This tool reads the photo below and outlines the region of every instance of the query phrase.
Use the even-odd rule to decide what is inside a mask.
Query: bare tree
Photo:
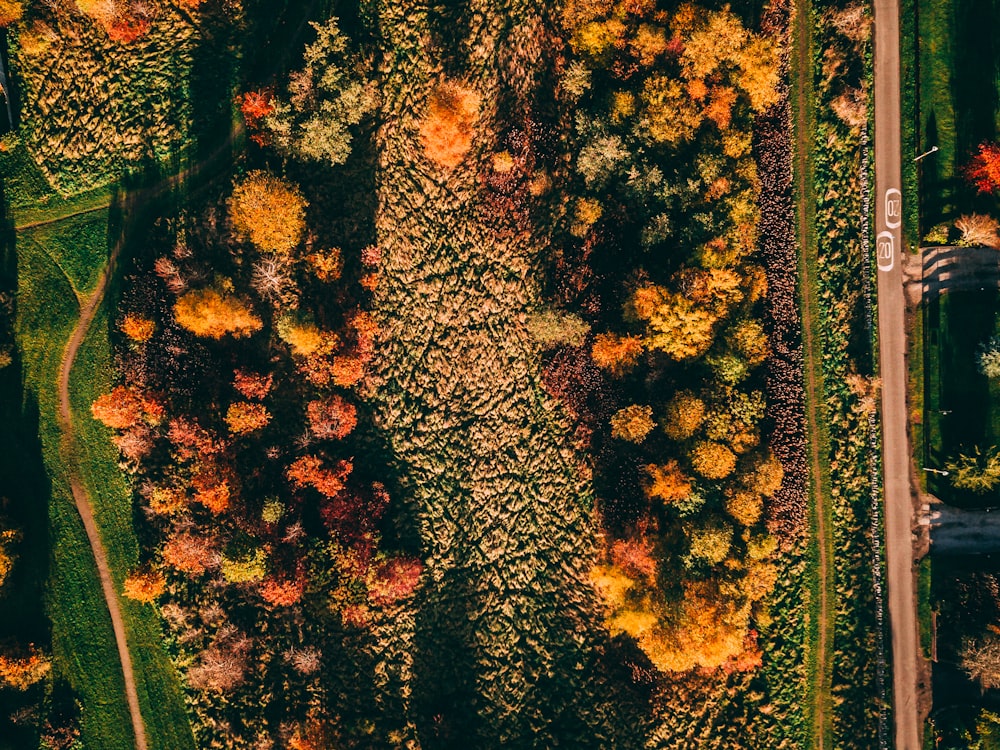
[[[288,259],[277,254],[268,254],[254,264],[251,282],[254,288],[261,297],[273,303],[288,305],[294,304],[298,291],[291,275]]]
[[[984,690],[1000,687],[1000,636],[989,634],[983,640],[971,639],[964,639],[960,655],[960,664],[962,668],[970,677],[978,682]]]

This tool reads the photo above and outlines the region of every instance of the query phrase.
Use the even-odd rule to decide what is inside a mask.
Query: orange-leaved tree
[[[635,367],[643,350],[643,344],[641,338],[637,336],[620,336],[608,333],[601,333],[596,336],[591,352],[594,363],[600,368],[609,372],[612,376],[619,377],[625,374]]]
[[[652,407],[634,404],[615,412],[610,421],[613,437],[635,443],[642,443],[650,432],[654,429],[655,423],[652,418]]]
[[[0,27],[8,26],[20,20],[24,11],[23,4],[17,0],[0,0]]]
[[[93,417],[112,429],[126,429],[135,425],[144,419],[152,423],[158,422],[163,416],[163,405],[153,399],[148,398],[133,389],[126,386],[118,386],[109,393],[101,396],[92,403],[91,410]]]
[[[155,324],[153,320],[136,314],[127,314],[123,319],[120,327],[122,331],[128,338],[137,343],[144,343],[150,340],[155,332]]]
[[[249,402],[235,402],[228,407],[225,420],[230,431],[234,434],[248,434],[264,428],[270,422],[271,414],[263,404]]]
[[[664,428],[667,435],[673,440],[682,441],[692,437],[705,420],[706,409],[704,401],[689,391],[681,391],[676,393],[667,406]]]
[[[231,219],[236,230],[251,241],[259,250],[281,253],[288,253],[300,242],[305,230],[305,210],[308,205],[297,186],[262,170],[256,170],[249,173],[235,189],[229,203]]]
[[[480,97],[474,90],[455,81],[445,81],[436,86],[428,98],[426,114],[420,124],[420,134],[425,153],[429,159],[443,166],[452,168],[461,163],[472,144],[474,126],[480,107]]]
[[[50,660],[34,647],[29,647],[27,654],[20,657],[0,653],[0,687],[7,687],[17,690],[23,691],[42,680],[49,672],[51,668]]]
[[[337,462],[333,469],[324,467],[321,459],[315,456],[303,456],[293,462],[286,472],[287,477],[297,487],[301,488],[310,486],[326,497],[334,497],[344,489],[346,480],[353,468],[351,462],[343,460]]]
[[[220,339],[228,334],[236,338],[248,336],[262,328],[262,322],[245,303],[233,296],[210,287],[188,291],[175,302],[174,313],[177,324],[198,336],[216,339]]]
[[[15,530],[11,529],[0,528],[0,588],[1,590],[14,565],[15,557],[13,548],[15,544],[20,538],[20,533]]]
[[[645,486],[646,495],[652,498],[657,498],[667,503],[688,498],[693,490],[691,479],[685,474],[676,460],[668,459],[663,465],[650,464],[645,467],[648,480]]]
[[[132,573],[126,577],[123,586],[123,595],[131,599],[143,603],[152,603],[163,594],[166,588],[166,582],[162,574],[156,571],[140,570]]]
[[[342,439],[351,433],[357,422],[357,409],[342,397],[336,394],[326,399],[311,401],[307,406],[307,413],[311,433],[321,439]]]
[[[981,144],[964,171],[965,176],[980,193],[993,193],[1000,189],[1000,144],[986,142]]]

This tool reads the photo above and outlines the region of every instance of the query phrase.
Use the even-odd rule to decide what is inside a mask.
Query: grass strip
[[[89,416],[89,403],[110,387],[111,365],[108,306],[103,305],[79,353],[71,378],[75,433],[71,456],[65,454],[57,419],[57,377],[64,346],[80,314],[70,277],[85,288],[93,288],[106,252],[107,212],[101,224],[78,216],[23,235],[18,244],[18,341],[24,364],[26,394],[37,402],[44,459],[51,483],[50,528],[53,555],[47,600],[53,627],[54,668],[79,692],[83,706],[83,740],[86,746],[112,750],[134,746],[115,641],[89,544],[69,491],[67,459],[72,458],[94,503],[97,519],[118,586],[138,559],[138,546],[132,526],[131,493],[117,465],[117,456],[104,428]],[[159,620],[154,610],[123,599],[122,603],[150,747],[165,750],[193,750],[194,744],[178,676],[162,646]],[[97,268],[86,268],[88,257]],[[69,278],[62,268],[72,268]]]
[[[833,574],[832,510],[824,500],[830,493],[830,460],[821,446],[829,445],[828,427],[823,419],[825,394],[821,346],[818,334],[820,315],[816,281],[818,277],[817,241],[814,234],[816,201],[812,150],[815,127],[813,85],[812,8],[809,0],[802,0],[796,7],[793,36],[791,101],[796,125],[794,171],[798,234],[800,246],[800,288],[803,335],[806,429],[810,458],[810,481],[809,485],[811,542],[807,560],[811,572],[810,625],[809,701],[813,714],[811,742],[813,748],[831,747],[833,633],[831,599],[834,591]]]
[[[78,353],[70,379],[76,458],[82,480],[92,500],[106,550],[119,590],[126,574],[139,564],[139,549],[132,523],[132,491],[118,466],[117,452],[112,443],[110,431],[91,417],[89,404],[112,388],[113,369],[109,333],[113,324],[108,312],[110,305],[107,298],[100,308]],[[129,648],[133,658],[139,698],[151,748],[166,750],[194,750],[194,741],[187,715],[179,676],[163,647],[160,621],[155,608],[122,598],[122,612],[127,625]]]
[[[81,698],[82,707],[82,740],[85,746],[107,750],[129,750],[134,746],[124,695],[124,685],[110,621],[101,592],[93,557],[65,480],[67,469],[61,449],[61,435],[56,418],[57,400],[55,385],[64,342],[69,338],[79,312],[75,296],[67,280],[35,243],[26,243],[18,247],[18,311],[16,333],[24,367],[25,393],[28,408],[37,406],[42,453],[50,480],[49,515],[51,562],[46,601],[53,628],[53,662],[56,675],[65,678]]]

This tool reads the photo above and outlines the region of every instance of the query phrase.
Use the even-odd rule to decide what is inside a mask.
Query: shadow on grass
[[[50,548],[48,510],[51,487],[44,465],[39,437],[39,410],[34,395],[25,392],[22,365],[16,348],[12,348],[12,361],[0,371],[0,484],[0,527],[19,529],[23,540],[15,546],[16,563],[0,594],[0,644],[20,646],[32,644],[49,651],[51,639],[51,628],[44,606],[45,583],[49,577]],[[13,223],[5,209],[0,230],[0,290],[11,296],[0,312],[0,333],[3,345],[13,345],[13,323],[16,314],[17,284],[17,256]],[[39,698],[39,686],[25,694],[0,694],[0,736],[13,747],[34,747],[38,743],[32,726],[14,726],[9,723],[11,713]],[[0,180],[0,206],[7,207],[2,185]]]
[[[950,292],[929,303],[926,313],[926,334],[931,366],[927,376],[929,429],[930,433],[928,460],[931,467],[942,467],[959,454],[969,454],[977,447],[985,451],[1000,440],[1000,401],[988,378],[978,370],[977,355],[982,344],[994,335],[1000,310],[1000,293],[991,289],[980,292]],[[943,501],[962,508],[989,506],[1000,504],[1000,493],[979,495],[954,489],[946,478],[933,474],[928,477],[928,489]]]
[[[959,165],[965,163],[978,144],[986,140],[993,140],[996,135],[995,121],[998,107],[997,74],[1000,50],[994,30],[1000,14],[1000,3],[996,0],[958,0],[954,5],[954,18],[952,47],[955,51],[952,89],[956,118],[956,160]]]
[[[932,155],[919,161],[921,213],[921,225],[926,230],[945,220],[947,207],[953,203],[954,181],[950,178],[944,178],[939,160]],[[938,125],[936,112],[931,111],[927,118],[923,143],[934,145],[939,143]]]

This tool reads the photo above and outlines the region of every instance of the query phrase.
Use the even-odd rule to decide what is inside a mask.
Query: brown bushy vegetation
[[[202,32],[218,33],[218,19],[204,19],[196,26],[189,15],[167,0],[71,0],[30,3],[16,27],[11,52],[11,74],[17,77],[21,98],[32,103],[18,133],[50,184],[64,195],[106,184],[125,172],[153,163],[165,163],[191,136],[194,109],[190,87],[181,83],[192,77]]]
[[[121,309],[120,387],[95,403],[94,415],[113,428],[152,541],[146,565],[127,581],[129,596],[160,606],[185,678],[199,744],[238,747],[527,746],[556,740],[578,746],[687,746],[695,729],[711,728],[711,747],[757,747],[801,740],[802,621],[795,622],[803,476],[794,284],[787,227],[760,226],[761,183],[751,151],[753,120],[780,104],[777,40],[749,31],[734,12],[684,5],[666,13],[645,2],[569,2],[564,10],[499,1],[475,12],[392,3],[376,9],[387,55],[350,73],[348,42],[332,23],[322,26],[289,84],[243,94],[238,103],[258,145],[277,147],[289,176],[280,187],[292,220],[256,201],[243,213],[240,194],[194,205],[159,223]],[[380,84],[377,179],[359,185],[378,193],[374,230],[332,231],[326,214],[357,207],[338,203],[372,153],[350,154],[359,124],[374,105],[370,77]],[[785,444],[770,451],[767,414],[787,406]],[[460,67],[446,64],[456,27],[474,41]],[[772,145],[776,169],[788,175],[785,140]],[[762,258],[760,232],[782,244]],[[419,546],[423,560],[386,549]],[[542,94],[558,81],[556,106]]]

